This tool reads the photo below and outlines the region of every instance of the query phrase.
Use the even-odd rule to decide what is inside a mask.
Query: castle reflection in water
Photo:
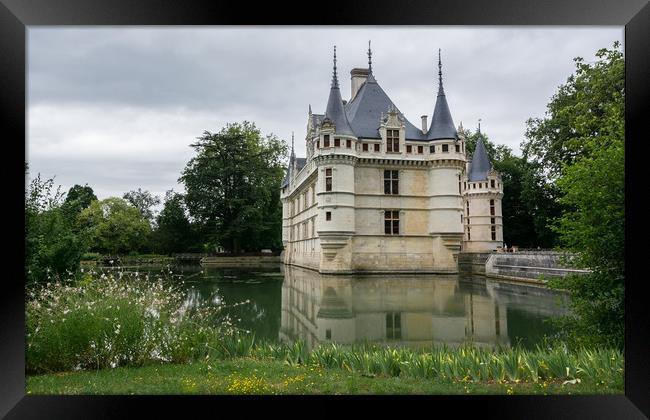
[[[284,341],[304,340],[309,348],[325,342],[348,344],[365,341],[418,348],[446,344],[452,347],[470,341],[479,346],[512,345],[517,341],[532,347],[545,334],[552,333],[552,329],[545,320],[567,313],[567,295],[529,286],[518,286],[495,282],[483,277],[466,278],[458,275],[324,275],[310,270],[284,265],[284,281],[282,287],[280,339]]]

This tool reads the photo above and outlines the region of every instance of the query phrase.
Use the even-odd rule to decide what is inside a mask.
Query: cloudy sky
[[[549,99],[575,69],[573,57],[580,56],[593,63],[597,49],[611,46],[615,40],[623,42],[623,27],[193,27],[29,27],[28,32],[28,135],[27,154],[31,174],[52,177],[66,190],[75,184],[89,184],[100,199],[141,188],[162,196],[167,189],[183,190],[177,181],[182,169],[195,152],[189,145],[206,130],[216,132],[228,122],[254,121],[264,134],[272,133],[290,142],[291,132],[295,131],[297,156],[304,156],[308,104],[315,113],[323,113],[328,96],[332,69],[332,46],[336,44],[339,76],[344,100],[350,97],[350,68],[367,66],[367,41],[372,39],[373,71],[380,85],[413,124],[420,127],[420,115],[432,115],[437,89],[437,51],[441,47],[445,91],[455,124],[474,129],[480,117],[482,130],[496,143],[508,145],[518,153],[528,117],[543,117]]]

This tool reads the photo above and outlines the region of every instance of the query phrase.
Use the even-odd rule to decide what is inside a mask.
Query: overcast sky
[[[596,51],[624,39],[623,27],[203,27],[88,27],[80,28],[28,27],[28,76],[27,153],[31,176],[54,177],[65,191],[75,184],[90,184],[100,200],[142,187],[162,197],[167,189],[183,190],[177,179],[194,152],[189,145],[206,130],[216,132],[228,122],[254,121],[264,134],[272,133],[289,142],[295,130],[297,156],[304,156],[308,104],[315,113],[323,113],[328,98],[332,68],[332,47],[336,44],[339,77],[343,99],[350,99],[350,69],[367,66],[367,42],[372,39],[373,74],[386,93],[413,124],[419,128],[421,115],[428,114],[430,122],[437,90],[437,52],[442,49],[443,81],[454,124],[474,129],[481,117],[481,127],[494,143],[508,145],[518,154],[528,117],[543,117],[550,98],[575,70],[573,57],[580,56],[593,63]]]

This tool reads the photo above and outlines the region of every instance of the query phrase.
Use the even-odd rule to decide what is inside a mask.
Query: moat
[[[173,268],[174,282],[182,279],[188,305],[250,302],[230,309],[229,313],[243,329],[254,332],[257,338],[273,341],[291,341],[301,339],[311,348],[323,342],[346,344],[365,342],[420,348],[445,344],[453,347],[468,341],[480,346],[511,346],[517,343],[530,349],[542,341],[544,335],[552,335],[555,331],[549,320],[568,312],[568,295],[534,286],[512,285],[476,275],[325,275],[309,270],[284,265],[275,267],[252,269],[216,269],[188,266]],[[139,271],[159,272],[160,269],[138,267]],[[136,270],[131,266],[124,271]]]

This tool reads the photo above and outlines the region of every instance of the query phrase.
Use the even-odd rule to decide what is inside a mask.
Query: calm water
[[[322,275],[310,270],[283,266],[264,269],[212,269],[197,267],[178,267],[173,270],[184,282],[189,303],[204,301],[230,304],[247,300],[251,303],[232,308],[231,313],[242,328],[254,331],[257,337],[275,341],[304,340],[309,347],[329,341],[345,344],[366,341],[416,348],[445,343],[454,346],[470,340],[478,345],[512,345],[519,342],[526,347],[532,347],[545,336],[555,332],[546,320],[567,313],[568,297],[564,294],[530,286],[512,285],[496,282],[481,276],[439,275]]]

